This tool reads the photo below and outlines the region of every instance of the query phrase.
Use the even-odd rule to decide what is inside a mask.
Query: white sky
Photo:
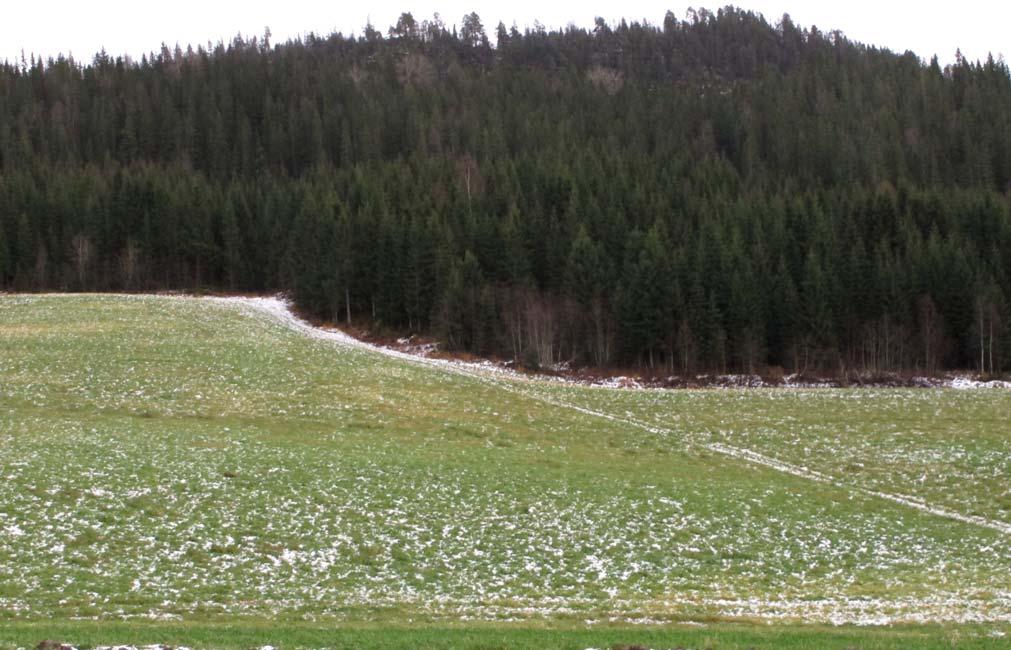
[[[464,14],[476,10],[490,35],[500,20],[510,27],[514,21],[521,29],[537,20],[550,29],[571,23],[589,27],[597,15],[611,21],[624,17],[660,24],[667,8],[683,19],[688,6],[711,8],[731,4],[763,13],[773,25],[786,11],[799,26],[815,25],[822,31],[839,29],[855,40],[901,52],[910,49],[926,60],[936,53],[943,64],[952,62],[957,47],[971,60],[982,59],[990,52],[1011,57],[1011,4],[1005,0],[962,0],[958,2],[891,0],[704,0],[690,3],[637,0],[530,1],[448,0],[429,2],[414,0],[379,0],[358,2],[295,0],[170,0],[150,3],[139,0],[51,0],[39,3],[5,0],[0,8],[0,59],[19,59],[22,52],[48,57],[70,52],[79,60],[89,61],[103,46],[111,55],[128,54],[137,58],[143,53],[159,50],[161,43],[187,45],[230,40],[235,34],[258,35],[269,25],[275,42],[312,31],[323,35],[335,30],[360,33],[368,19],[384,34],[402,11],[411,11],[419,21],[438,11],[447,24],[458,23]]]

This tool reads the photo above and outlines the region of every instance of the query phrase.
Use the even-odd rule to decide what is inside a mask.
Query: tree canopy
[[[332,33],[274,45],[266,35],[205,48],[163,48],[137,61],[101,53],[85,64],[68,58],[0,64],[0,288],[82,290],[220,289],[230,291],[289,291],[303,311],[320,318],[437,334],[454,348],[513,356],[524,363],[635,364],[686,372],[762,368],[894,370],[962,367],[996,373],[1011,366],[1011,202],[1011,78],[1004,60],[940,64],[850,41],[844,37],[730,8],[666,16],[660,25],[597,20],[593,29],[494,29],[494,48],[477,13],[467,14],[456,27],[404,13],[385,36],[370,25],[360,37]]]

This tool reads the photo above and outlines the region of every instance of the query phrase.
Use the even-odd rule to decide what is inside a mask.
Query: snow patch
[[[286,302],[278,298],[249,298],[233,297],[212,299],[250,307],[265,312],[288,326],[313,338],[333,341],[342,345],[369,350],[407,361],[440,368],[490,383],[497,388],[536,399],[547,404],[630,425],[655,434],[669,435],[674,432],[641,422],[630,415],[621,417],[541,395],[530,394],[507,382],[493,381],[496,375],[529,382],[531,378],[488,362],[471,363],[423,358],[363,342],[342,332],[315,327],[294,315]],[[974,515],[968,515],[927,503],[914,497],[887,493],[845,483],[810,469],[789,464],[746,449],[742,449],[719,443],[711,443],[703,446],[711,451],[764,466],[785,473],[890,501],[937,516],[985,527],[1006,534],[1011,534],[1011,524]],[[1011,383],[999,382],[1010,387]]]
[[[998,380],[986,381],[981,381],[963,377],[957,377],[947,382],[947,386],[954,389],[963,390],[996,389],[1011,389],[1011,382]]]

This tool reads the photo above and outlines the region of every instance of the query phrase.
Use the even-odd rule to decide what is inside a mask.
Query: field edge
[[[737,623],[598,626],[518,623],[408,624],[376,625],[365,623],[322,625],[316,622],[281,623],[262,619],[201,622],[111,621],[42,621],[5,623],[0,632],[0,650],[34,647],[44,639],[68,643],[81,650],[97,646],[160,644],[193,648],[325,648],[540,649],[552,648],[582,650],[593,648],[832,648],[988,648],[1007,647],[1011,626],[974,624],[867,626],[846,625]]]

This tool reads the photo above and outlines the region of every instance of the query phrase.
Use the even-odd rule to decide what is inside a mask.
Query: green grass
[[[977,514],[1011,524],[1011,392],[1002,390],[900,389],[794,390],[760,389],[716,391],[600,391],[570,390],[566,398],[585,407],[611,412],[632,412],[640,420],[653,426],[694,432],[704,440],[738,446],[826,473],[840,480],[877,490],[913,496],[967,514]]]
[[[158,297],[0,296],[0,646],[59,636],[79,643],[153,641],[235,647],[280,641],[294,646],[417,647],[603,647],[621,643],[733,647],[756,645],[903,647],[914,634],[917,644],[998,644],[1011,618],[1011,545],[1005,532],[916,510],[866,493],[866,489],[902,495],[998,524],[1011,522],[1011,399],[1006,391],[901,390],[619,391],[531,381],[415,363],[307,337],[254,310],[215,301]],[[717,453],[715,442],[821,472],[830,482],[813,481]],[[745,625],[754,621],[788,623],[919,623],[928,627],[875,628]],[[683,621],[705,622],[707,628],[661,627]]]
[[[33,645],[42,639],[76,639],[80,648],[103,644],[114,638],[119,643],[137,645],[162,643],[195,647],[248,649],[281,642],[281,648],[296,647],[359,650],[399,648],[407,649],[486,650],[525,650],[647,647],[658,648],[708,648],[724,650],[767,648],[907,649],[1006,648],[1007,642],[982,626],[909,626],[869,629],[848,627],[718,624],[704,626],[669,626],[644,628],[612,627],[586,629],[477,624],[439,627],[363,626],[304,624],[272,624],[257,622],[208,624],[76,622],[59,624],[16,623],[0,632],[0,648]]]

